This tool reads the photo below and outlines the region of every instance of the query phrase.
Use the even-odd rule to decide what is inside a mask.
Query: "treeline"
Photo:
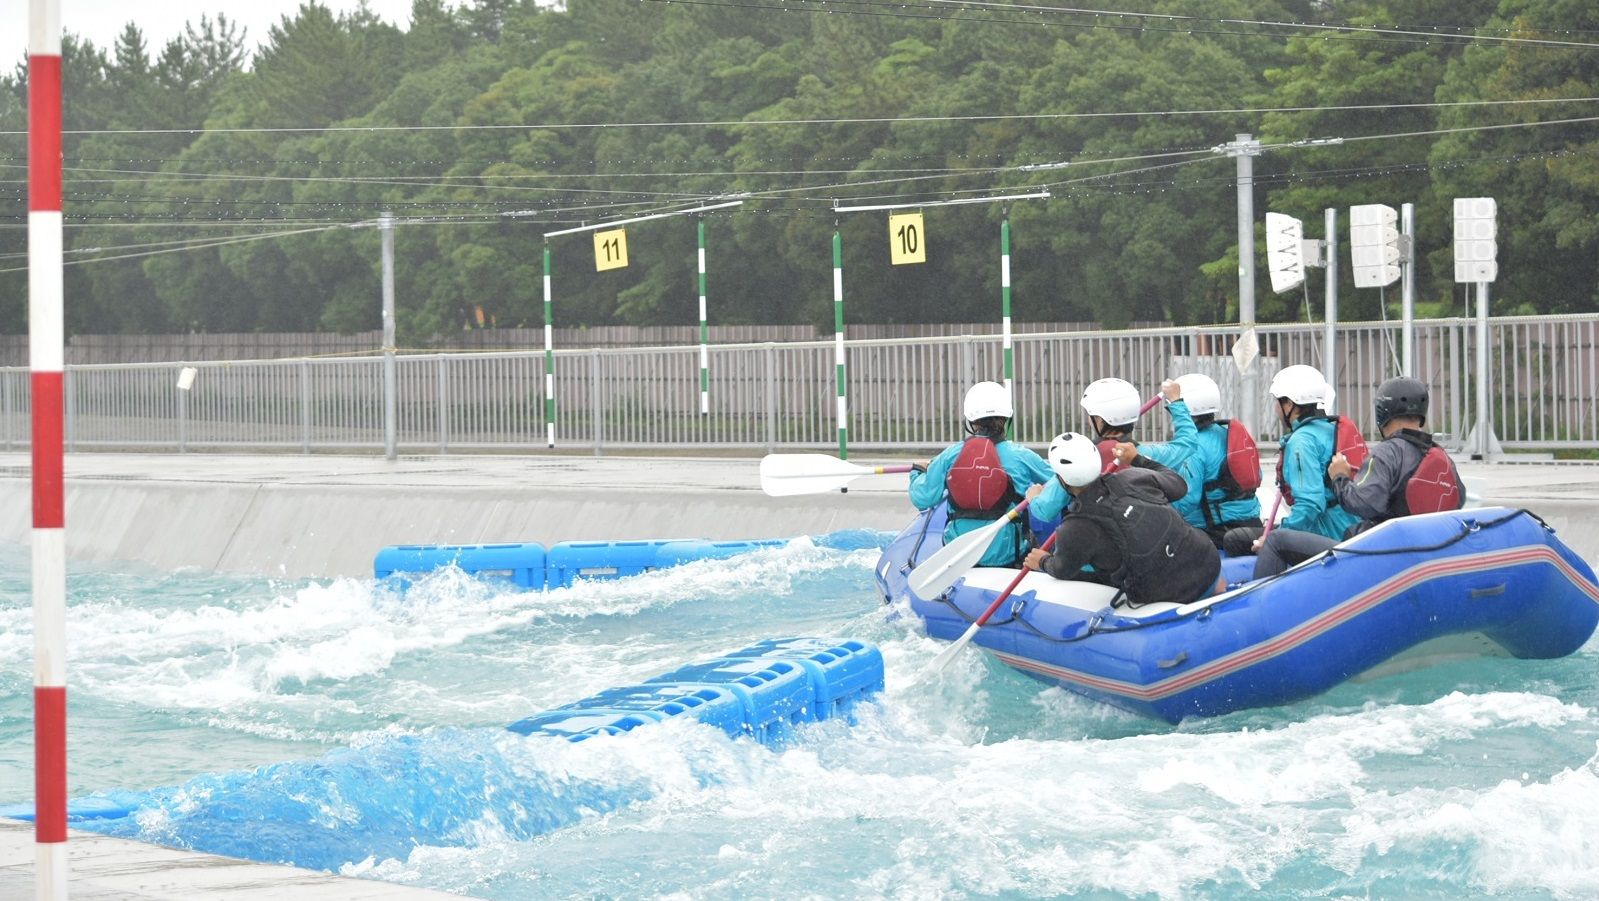
[[[1378,318],[1380,292],[1351,287],[1346,208],[1357,203],[1417,204],[1418,292],[1434,316],[1466,310],[1452,278],[1452,198],[1485,195],[1500,202],[1496,312],[1569,312],[1599,309],[1599,127],[1590,118],[1597,104],[1527,102],[1599,95],[1599,7],[1567,0],[1221,0],[1201,5],[1161,0],[1119,6],[1145,15],[1072,15],[1005,6],[572,0],[554,9],[523,0],[416,0],[408,29],[308,3],[272,29],[252,58],[238,29],[220,15],[157,49],[130,23],[111,48],[65,40],[67,323],[70,333],[361,330],[379,326],[379,212],[396,215],[398,325],[408,346],[459,328],[541,326],[543,232],[748,194],[743,208],[705,216],[711,320],[725,324],[832,322],[831,233],[842,230],[847,316],[851,322],[990,321],[1000,313],[999,221],[1009,215],[1017,319],[1212,322],[1237,316],[1235,160],[1208,150],[1246,131],[1269,145],[1337,137],[1344,141],[1270,149],[1255,159],[1256,210],[1295,214],[1319,237],[1324,207],[1341,209],[1342,318]],[[694,218],[681,216],[629,227],[630,266],[597,273],[589,234],[551,238],[558,326],[687,324],[698,319]],[[26,66],[19,63],[0,83],[0,147],[9,175],[0,199],[0,332],[26,329]],[[885,213],[833,213],[833,204],[927,203],[1047,189],[1051,199],[925,208],[927,263],[891,267]],[[1270,322],[1319,315],[1319,291],[1271,295],[1259,242],[1258,318]],[[1342,31],[1261,23],[1346,24]]]

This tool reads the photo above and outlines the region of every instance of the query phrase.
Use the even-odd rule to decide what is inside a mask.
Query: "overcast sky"
[[[302,0],[103,0],[60,0],[63,30],[89,39],[97,46],[109,50],[126,23],[133,20],[142,29],[152,56],[170,39],[181,34],[186,23],[205,15],[214,18],[221,11],[246,30],[245,41],[251,49],[266,38],[269,28],[298,9]],[[27,47],[29,0],[0,0],[0,59],[6,72],[23,59]],[[408,28],[411,0],[368,0],[368,5],[381,19]],[[357,8],[359,0],[323,0],[323,4],[337,13]]]

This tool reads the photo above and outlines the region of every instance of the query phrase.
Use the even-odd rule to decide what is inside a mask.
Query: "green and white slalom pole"
[[[1014,373],[1012,330],[1010,255],[1010,233],[1008,214],[1002,219],[1001,235],[1002,341],[1004,385],[1014,407],[1013,383]]]
[[[552,284],[551,269],[551,251],[546,237],[543,252],[544,337],[545,351],[545,399],[544,404],[548,447],[553,449],[555,445],[555,416],[553,346]]]
[[[839,232],[835,230],[832,246],[833,256],[833,274],[835,311],[835,355],[837,402],[837,423],[840,460],[847,460],[847,418],[846,373],[844,335],[844,304],[841,257],[841,241]]]
[[[700,411],[702,416],[708,415],[708,337],[706,281],[705,223],[702,217],[698,222],[697,234],[698,254],[699,331],[700,339]]]

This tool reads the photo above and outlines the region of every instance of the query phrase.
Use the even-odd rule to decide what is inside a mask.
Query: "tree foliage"
[[[398,324],[410,344],[465,327],[542,325],[544,232],[744,196],[743,208],[705,217],[712,320],[723,323],[831,323],[831,236],[842,234],[848,318],[855,322],[988,321],[999,315],[999,221],[1011,222],[1016,319],[1210,322],[1237,316],[1234,160],[1211,150],[1244,132],[1275,146],[1256,160],[1256,208],[1298,215],[1318,235],[1322,210],[1362,203],[1417,204],[1420,292],[1446,309],[1454,302],[1450,223],[1455,196],[1496,196],[1500,210],[1500,310],[1586,312],[1599,305],[1599,143],[1584,104],[1527,102],[1591,95],[1599,79],[1599,52],[1557,43],[1595,30],[1593,5],[1575,0],[1217,0],[1196,18],[1191,4],[1151,0],[1127,15],[1040,14],[1036,8],[858,14],[736,5],[574,0],[553,8],[525,0],[415,0],[408,28],[396,28],[363,9],[341,15],[312,0],[272,27],[252,56],[238,27],[219,15],[156,49],[133,22],[104,50],[70,36],[64,41],[68,328],[73,332],[359,330],[379,325],[379,213],[396,215]],[[629,227],[630,266],[597,273],[588,233],[549,239],[559,325],[690,323],[697,317],[694,222],[686,216]],[[0,207],[0,331],[26,329],[25,64],[0,80],[0,147],[12,170]],[[925,204],[927,264],[890,266],[885,213],[834,213],[834,204]],[[1344,317],[1379,315],[1377,292],[1354,291],[1345,265]],[[1297,295],[1270,297],[1262,276],[1261,320],[1303,316]],[[1050,199],[937,207],[939,201],[1046,190]],[[1270,28],[1250,22],[1314,22],[1351,29]]]

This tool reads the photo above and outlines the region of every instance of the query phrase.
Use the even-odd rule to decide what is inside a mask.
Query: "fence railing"
[[[302,451],[384,448],[382,359],[362,358],[68,366],[66,434],[69,449],[227,450],[278,449]],[[833,344],[820,342],[713,345],[710,350],[710,412],[700,415],[698,347],[575,350],[555,352],[557,446],[568,448],[668,448],[835,449],[837,445]],[[1078,400],[1085,384],[1101,376],[1118,375],[1152,393],[1163,377],[1194,371],[1209,373],[1222,386],[1223,414],[1238,410],[1243,381],[1230,354],[1237,327],[1203,326],[1130,331],[1023,334],[1015,336],[1015,438],[1039,446],[1061,430],[1086,428]],[[544,449],[543,361],[540,352],[403,355],[398,360],[397,441],[402,452],[536,451]],[[1503,318],[1490,320],[1490,400],[1495,434],[1508,449],[1599,448],[1599,315]],[[997,335],[848,342],[849,447],[865,450],[941,446],[958,437],[961,400],[966,386],[979,379],[1001,379],[1001,346]],[[1415,323],[1415,371],[1432,389],[1430,428],[1461,440],[1475,423],[1475,320],[1443,319]],[[1373,388],[1397,369],[1398,323],[1350,323],[1337,326],[1337,408],[1370,431]],[[1322,325],[1261,325],[1256,387],[1261,392],[1281,364],[1324,364]],[[29,444],[28,372],[0,369],[0,446],[13,450]],[[1263,412],[1254,430],[1266,440],[1279,437],[1280,424]],[[184,365],[200,370],[190,392],[175,387]],[[1139,437],[1163,438],[1164,422],[1151,421]]]

